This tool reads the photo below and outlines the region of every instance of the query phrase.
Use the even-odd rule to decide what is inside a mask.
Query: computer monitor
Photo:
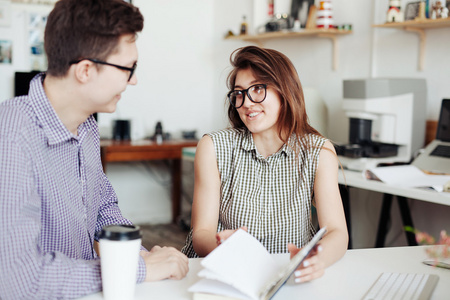
[[[440,115],[438,123],[437,133],[436,135],[436,139],[441,141],[450,142],[450,99],[443,99],[441,107]]]
[[[39,71],[33,71],[29,72],[15,72],[14,85],[14,95],[17,96],[27,95],[28,93],[30,81],[32,80],[35,75],[36,75],[41,72]]]

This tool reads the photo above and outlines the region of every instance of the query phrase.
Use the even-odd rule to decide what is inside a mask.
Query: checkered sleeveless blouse
[[[287,253],[287,243],[292,243],[300,247],[306,244],[312,237],[315,231],[311,221],[311,206],[315,176],[319,160],[319,153],[325,141],[322,137],[310,134],[304,137],[304,143],[297,159],[294,150],[286,144],[276,153],[266,158],[258,153],[251,133],[247,130],[227,129],[208,134],[212,139],[217,160],[221,183],[221,190],[220,209],[217,232],[228,229],[236,229],[242,226],[247,226],[248,232],[258,239],[270,253]],[[187,237],[185,245],[181,251],[189,257],[198,257],[192,246],[192,229]],[[289,144],[295,143],[295,137],[291,137]]]

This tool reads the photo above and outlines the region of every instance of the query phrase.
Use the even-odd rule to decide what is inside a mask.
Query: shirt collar
[[[256,153],[256,146],[254,142],[253,137],[250,131],[246,130],[244,132],[244,136],[243,141],[241,146],[243,150],[248,151],[250,151],[254,150]],[[295,140],[295,135],[292,135],[289,139],[288,143],[283,145],[279,151],[272,155],[277,155],[281,153],[284,153],[289,156],[293,151],[293,147]]]
[[[78,140],[82,137],[86,135],[86,131],[91,127],[85,124],[85,122],[80,125],[78,129],[79,131],[77,136],[73,134],[67,129],[59,118],[46,95],[43,86],[43,81],[45,77],[45,73],[40,73],[34,77],[30,83],[30,87],[28,95],[28,100],[35,113],[37,118],[45,133],[48,139],[48,144],[53,145],[63,143],[71,140],[72,139]]]

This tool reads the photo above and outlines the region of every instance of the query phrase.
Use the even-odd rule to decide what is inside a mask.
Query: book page
[[[199,272],[199,276],[211,279],[217,279],[232,286],[247,295],[253,299],[258,299],[258,293],[273,275],[279,271],[279,266],[259,241],[248,233],[240,229],[233,234],[218,247],[202,260],[201,264],[207,271],[203,272]],[[210,276],[211,271],[214,275]]]

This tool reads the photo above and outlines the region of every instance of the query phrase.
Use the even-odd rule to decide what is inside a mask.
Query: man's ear
[[[94,75],[93,72],[95,72],[95,68],[94,63],[91,62],[87,60],[83,60],[78,63],[79,64],[74,65],[75,68],[74,73],[77,80],[82,83],[86,83]]]

